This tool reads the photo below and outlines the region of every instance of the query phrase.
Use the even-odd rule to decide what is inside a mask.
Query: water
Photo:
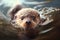
[[[25,5],[23,6],[34,8],[35,7],[39,8],[46,7],[59,7],[60,9],[60,0],[17,0],[17,2],[16,1],[16,0],[15,1],[11,0],[10,1],[4,0],[0,0],[0,11],[4,13],[5,14],[6,14],[10,7],[11,7],[17,3],[18,3]],[[49,3],[49,1],[50,1],[50,2]],[[13,3],[13,4],[12,5],[12,3]]]
[[[41,7],[60,7],[60,0],[30,0],[31,1],[27,0],[23,4],[29,7],[33,7],[38,5],[45,5]],[[31,3],[31,2],[43,2],[43,3],[37,4],[37,3],[35,3],[35,4]],[[50,2],[45,2],[45,1],[50,1]],[[28,3],[26,3],[27,1]],[[30,2],[30,5],[29,2]],[[36,5],[35,5],[36,4]]]

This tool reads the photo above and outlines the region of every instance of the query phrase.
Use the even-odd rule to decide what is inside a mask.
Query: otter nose
[[[27,24],[31,24],[31,21],[26,21]]]

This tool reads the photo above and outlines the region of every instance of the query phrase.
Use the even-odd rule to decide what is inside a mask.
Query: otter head
[[[14,27],[19,28],[21,28],[25,30],[27,35],[31,35],[29,36],[33,35],[32,36],[36,34],[38,31],[37,32],[36,28],[39,24],[41,22],[40,19],[41,21],[40,16],[37,10],[30,8],[21,8],[20,4],[19,6],[18,4],[16,7],[12,9],[9,13],[11,18],[11,22],[16,25],[18,25]]]

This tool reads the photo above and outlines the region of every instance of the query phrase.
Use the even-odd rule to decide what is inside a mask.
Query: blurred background
[[[48,7],[60,7],[60,0],[0,0],[0,11],[5,14],[6,14],[9,9],[10,8],[15,5],[18,4],[24,5],[26,7],[36,8],[39,9],[37,8]]]

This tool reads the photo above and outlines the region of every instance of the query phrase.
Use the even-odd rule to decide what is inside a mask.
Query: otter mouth
[[[36,37],[38,34],[38,30],[34,29],[30,27],[26,27],[24,32],[26,33],[24,34],[28,37],[32,39]]]
[[[27,31],[31,32],[31,30],[35,30],[29,25],[26,25],[25,29],[23,30],[27,32],[29,32]]]

